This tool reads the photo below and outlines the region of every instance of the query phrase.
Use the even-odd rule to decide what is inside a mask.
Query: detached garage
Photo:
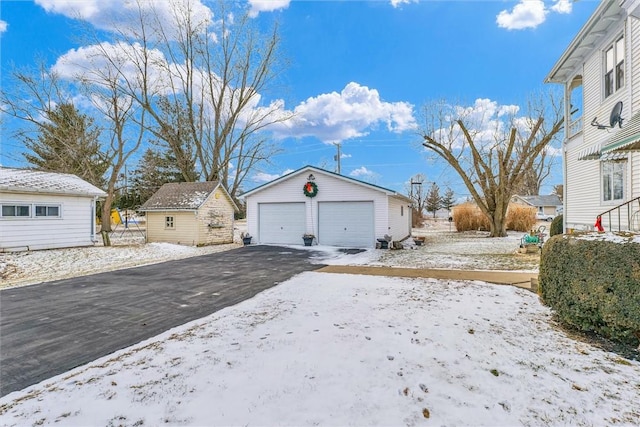
[[[254,242],[265,244],[303,245],[303,235],[314,235],[314,244],[330,246],[349,247],[374,247],[377,239],[390,234],[394,240],[403,240],[411,235],[411,199],[394,191],[311,166],[307,166],[252,190],[244,195],[247,209],[247,230],[254,238]]]

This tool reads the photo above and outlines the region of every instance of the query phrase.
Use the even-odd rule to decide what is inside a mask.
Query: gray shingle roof
[[[149,199],[138,209],[142,211],[165,210],[196,210],[206,201],[209,196],[219,185],[219,181],[207,181],[205,182],[194,182],[166,183]]]
[[[71,195],[82,195],[100,197],[106,196],[105,192],[75,175],[50,172],[45,172],[26,169],[21,169],[0,167],[0,191],[16,193],[68,194]]]
[[[518,196],[533,206],[562,206],[563,204],[558,195],[552,194],[554,195],[548,195],[526,196]]]

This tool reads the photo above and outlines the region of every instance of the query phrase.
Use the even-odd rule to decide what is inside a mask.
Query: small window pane
[[[624,38],[622,38],[616,42],[616,62],[619,63],[623,61],[624,61],[625,57],[624,50]]]
[[[46,216],[46,206],[36,206],[35,209],[35,213],[36,217],[42,216]]]
[[[609,72],[605,75],[605,97],[609,96],[613,93],[614,89],[613,78],[613,71]]]
[[[606,51],[605,70],[608,74],[608,72],[613,70],[614,66],[614,52],[613,47]]]
[[[25,217],[29,217],[30,215],[30,207],[28,206],[16,206],[16,216]]]
[[[49,206],[47,209],[47,216],[57,217],[61,216],[59,214],[59,207],[57,206]]]
[[[620,62],[616,67],[616,90],[621,88],[624,84],[624,62]]]
[[[17,208],[13,205],[3,205],[2,208],[2,215],[3,217],[16,216],[16,212],[15,208]]]

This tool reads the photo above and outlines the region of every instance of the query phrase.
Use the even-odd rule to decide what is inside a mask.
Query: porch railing
[[[608,231],[625,231],[640,232],[640,197],[637,197],[599,214],[602,220],[603,228]]]

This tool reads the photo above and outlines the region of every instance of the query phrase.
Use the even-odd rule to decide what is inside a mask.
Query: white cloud
[[[278,137],[297,137],[314,136],[326,143],[332,143],[366,135],[368,131],[382,124],[386,126],[388,131],[398,133],[414,129],[416,124],[413,114],[413,106],[405,102],[397,102],[391,103],[382,101],[377,90],[351,82],[339,93],[335,92],[324,94],[309,98],[294,108],[294,118],[286,123],[272,128]]]
[[[280,9],[286,9],[289,5],[291,0],[248,0],[251,7],[249,13],[249,17],[255,17],[261,12],[269,12]]]
[[[253,182],[264,183],[269,182],[288,174],[294,171],[293,169],[287,169],[280,174],[272,174],[261,172],[256,173],[252,178]]]
[[[350,158],[353,156],[350,154],[341,153],[341,159],[344,158]]]
[[[547,10],[542,0],[520,0],[520,2],[514,6],[511,12],[504,10],[497,15],[496,21],[499,27],[511,30],[517,30],[529,28],[535,28],[544,22],[547,14]]]
[[[372,178],[377,176],[378,175],[374,172],[369,170],[365,167],[363,165],[362,167],[355,169],[349,173],[350,176],[355,177],[361,178],[363,177],[368,178]]]
[[[36,0],[34,1],[48,12],[60,14],[75,19],[80,19],[88,22],[97,28],[110,31],[118,30],[127,32],[131,29],[139,28],[140,24],[138,13],[138,6],[149,13],[144,14],[150,19],[156,19],[165,24],[165,29],[170,36],[171,30],[168,24],[176,21],[175,15],[182,15],[188,6],[194,28],[201,27],[204,31],[213,18],[213,12],[199,0],[144,0],[140,1],[122,0],[112,0],[108,1],[100,0]]]
[[[555,4],[550,8],[552,11],[563,14],[568,14],[572,12],[572,1],[570,0],[556,0]]]
[[[6,21],[0,20],[0,34],[6,32],[7,30],[8,25]]]
[[[390,0],[390,4],[395,8],[397,8],[401,6],[403,4],[408,4],[414,2],[418,2],[418,0]]]

